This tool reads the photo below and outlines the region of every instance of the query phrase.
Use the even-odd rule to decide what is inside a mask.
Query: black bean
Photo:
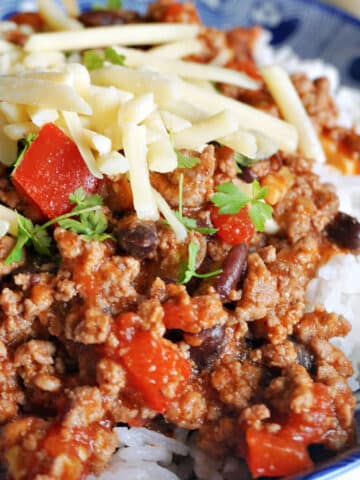
[[[294,346],[296,351],[297,357],[297,362],[298,364],[303,366],[308,372],[312,373],[312,372],[314,368],[314,356],[305,345],[301,344],[297,342],[294,342]]]
[[[232,289],[236,288],[243,278],[241,278],[245,275],[247,264],[248,247],[245,242],[231,248],[222,266],[222,273],[215,278],[214,287],[222,300],[226,300]]]
[[[193,335],[203,342],[200,345],[195,347],[193,345],[190,349],[190,355],[200,370],[210,368],[223,348],[225,335],[223,327],[219,326],[214,327],[209,329],[205,329],[198,334]]]
[[[121,248],[127,253],[137,258],[143,259],[148,258],[152,258],[156,252],[159,241],[155,223],[153,222],[132,222],[115,230],[115,235]]]
[[[92,27],[112,25],[133,23],[139,21],[141,18],[139,14],[135,11],[115,10],[99,9],[97,10],[93,10],[87,11],[83,13],[78,17],[79,21],[87,27]]]
[[[339,212],[333,221],[328,225],[326,229],[328,237],[337,245],[343,248],[351,250],[356,250],[360,248],[360,224],[358,220],[354,217],[342,212]]]
[[[241,167],[241,173],[239,173],[238,177],[246,183],[251,183],[258,178],[258,177],[254,171],[251,168],[247,167]]]

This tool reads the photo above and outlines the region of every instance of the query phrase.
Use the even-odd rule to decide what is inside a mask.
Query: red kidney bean
[[[214,362],[216,358],[220,353],[224,345],[224,341],[225,335],[224,330],[222,326],[216,326],[209,329],[205,329],[198,334],[193,336],[203,341],[200,345],[195,347],[193,345],[190,349],[190,355],[200,370],[206,369],[211,367]]]
[[[87,11],[83,13],[78,17],[79,21],[87,27],[108,26],[108,25],[125,24],[137,22],[141,20],[141,16],[137,12],[128,10],[114,10],[101,9],[97,10],[93,10]]]
[[[231,290],[237,287],[242,278],[245,274],[247,263],[248,248],[245,242],[232,247],[225,260],[222,266],[222,273],[217,276],[214,283],[214,287],[222,300],[226,300]]]
[[[358,220],[354,217],[342,212],[339,212],[332,222],[328,225],[326,229],[328,237],[337,245],[343,248],[351,250],[356,250],[360,248],[360,224]]]

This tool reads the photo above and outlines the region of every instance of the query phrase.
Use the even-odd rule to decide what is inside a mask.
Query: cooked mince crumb
[[[181,243],[164,219],[145,221],[135,215],[131,190],[126,175],[108,176],[97,182],[96,191],[103,198],[111,238],[86,241],[81,234],[55,224],[51,233],[57,255],[45,264],[32,248],[26,248],[22,259],[9,265],[5,261],[15,242],[9,235],[0,239],[0,387],[1,457],[12,480],[80,480],[90,473],[101,473],[119,444],[113,429],[118,424],[159,428],[171,435],[177,427],[198,431],[197,445],[215,457],[233,455],[251,461],[244,445],[257,444],[260,458],[265,442],[288,442],[289,448],[298,449],[308,467],[307,447],[319,443],[335,454],[354,444],[354,398],[346,380],[354,373],[349,359],[329,341],[350,331],[348,320],[318,306],[311,312],[305,310],[305,292],[309,282],[330,251],[339,251],[331,242],[327,227],[337,219],[339,204],[335,191],[312,172],[312,161],[299,154],[279,152],[247,169],[248,184],[256,180],[268,189],[267,202],[273,206],[273,217],[280,228],[275,234],[256,233],[249,242],[227,242],[220,235],[191,230]],[[196,166],[167,173],[151,173],[152,185],[175,211],[179,206],[179,178],[183,179],[182,215],[197,221],[197,227],[213,227],[214,207],[211,201],[218,185],[240,180],[232,149],[213,143],[200,152],[183,152],[199,158]],[[311,80],[304,75],[294,75],[293,81],[319,133],[349,149],[356,160],[360,152],[353,132],[334,130],[337,115],[326,79]],[[229,67],[258,75],[252,53],[260,29],[236,29],[226,33],[203,27],[200,38],[204,45],[204,53],[189,59],[207,64],[226,48]],[[200,22],[192,3],[177,4],[171,0],[160,0],[150,6],[146,22]],[[223,85],[217,87],[225,94],[280,117],[280,113],[263,82],[257,91]],[[0,183],[0,201],[37,223],[40,213],[14,188],[4,169]],[[81,15],[80,20],[87,26],[139,21],[133,12],[110,13],[102,10]],[[196,244],[195,275],[187,285],[179,283],[179,271],[188,260],[189,246]],[[217,269],[224,270],[218,277],[200,277]]]

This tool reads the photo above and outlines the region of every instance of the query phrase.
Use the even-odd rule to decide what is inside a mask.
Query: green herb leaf
[[[20,145],[21,143],[21,149],[18,154],[17,158],[13,166],[13,169],[12,174],[13,174],[15,170],[21,162],[30,146],[37,137],[38,135],[33,133],[29,133],[25,139],[21,140]]]
[[[177,156],[178,166],[178,168],[192,168],[196,166],[200,161],[200,158],[191,156],[190,155],[182,154],[178,149],[174,149]]]
[[[266,220],[271,219],[273,210],[270,205],[261,200],[256,200],[251,203],[249,210],[249,215],[257,231],[262,232],[264,231],[265,227]]]
[[[249,167],[253,166],[256,162],[257,160],[246,156],[238,152],[236,152],[235,151],[234,156],[235,161],[240,168],[240,172],[241,171],[241,167]]]
[[[84,53],[83,58],[83,62],[86,68],[90,71],[98,69],[103,67],[104,63],[104,60],[97,52],[89,50]]]
[[[245,205],[249,203],[250,198],[246,195],[237,187],[231,182],[227,182],[216,187],[217,192],[212,196],[211,200],[219,209],[219,214],[235,214],[239,212]]]
[[[117,10],[122,8],[122,0],[106,0],[108,1],[104,4],[96,3],[92,5],[92,9],[95,10],[104,9],[113,10]]]
[[[254,180],[252,184],[252,193],[253,201],[265,199],[265,198],[267,194],[268,188],[267,186],[263,187],[261,187],[260,183],[256,180]]]
[[[107,61],[115,65],[124,65],[124,64],[126,57],[116,52],[113,48],[109,47],[107,49],[106,47],[104,54],[106,62]]]
[[[94,240],[101,241],[112,237],[106,231],[108,227],[108,222],[106,217],[101,208],[104,200],[98,195],[87,194],[81,187],[69,195],[69,201],[75,205],[71,212],[52,219],[42,225],[34,225],[31,220],[21,215],[17,214],[18,228],[18,235],[16,244],[4,262],[8,265],[23,258],[22,251],[23,247],[31,243],[36,251],[41,255],[47,256],[51,256],[51,238],[46,229],[54,224],[59,224],[61,227],[79,234],[86,241],[90,241]],[[76,216],[78,219],[71,218]]]
[[[196,257],[200,247],[195,241],[191,241],[188,246],[188,258],[187,262],[181,263],[180,269],[179,282],[183,284],[187,283],[194,277],[203,279],[218,275],[223,271],[220,269],[210,272],[202,274],[198,274],[195,270],[196,266]]]

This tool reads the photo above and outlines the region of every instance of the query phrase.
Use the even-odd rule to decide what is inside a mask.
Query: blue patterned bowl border
[[[205,24],[220,28],[230,28],[241,25],[246,26],[257,23],[272,31],[274,46],[289,45],[303,58],[320,58],[337,66],[341,74],[342,82],[360,89],[360,20],[334,7],[322,3],[318,0],[195,0]],[[290,477],[285,480],[360,480],[360,437],[358,437],[359,447],[348,451],[330,461],[303,475]],[[0,0],[0,18],[6,18],[15,11],[35,9],[36,0]],[[145,12],[147,0],[125,0],[123,6]],[[360,433],[360,391],[357,394],[356,421],[358,429]],[[89,0],[78,0],[83,9],[90,8],[93,1]]]

